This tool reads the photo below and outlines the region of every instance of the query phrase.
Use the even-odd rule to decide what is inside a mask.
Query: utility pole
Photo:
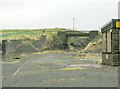
[[[73,30],[75,30],[75,18],[73,18]]]

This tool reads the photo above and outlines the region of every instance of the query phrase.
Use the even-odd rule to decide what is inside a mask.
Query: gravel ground
[[[24,57],[20,59],[17,60],[19,62],[15,62],[16,60],[11,62],[7,62],[7,58],[6,61],[5,59],[2,65],[3,72],[2,79],[2,86],[5,87],[118,87],[118,67],[104,66],[98,63],[99,62],[96,63],[95,61],[100,61],[96,57],[91,59],[90,58],[82,59],[78,57],[73,57],[74,53],[66,52],[60,52],[62,53],[54,52],[49,52],[47,53],[42,53],[44,54],[39,53],[33,54],[28,54]]]

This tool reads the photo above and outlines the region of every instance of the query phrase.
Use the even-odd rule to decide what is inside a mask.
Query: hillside
[[[0,40],[13,40],[17,39],[15,40],[24,39],[29,39],[38,40],[40,37],[41,36],[44,34],[45,35],[53,34],[57,34],[58,31],[63,31],[66,29],[60,28],[50,28],[48,29],[17,29],[11,30],[13,29],[6,30],[8,29],[4,30],[0,30]]]
[[[66,31],[66,29],[62,28],[53,28],[49,29],[37,29],[31,30],[33,29],[29,30],[6,30],[0,31],[1,35],[0,33],[0,40],[17,40],[13,42],[17,47],[17,51],[22,52],[37,52],[45,50],[56,50],[60,49],[65,50],[63,46],[65,46],[62,43],[61,39],[59,38],[58,33],[60,31]],[[100,34],[99,36],[95,38],[95,39],[91,41],[88,37],[69,37],[68,40],[69,51],[74,51],[91,52],[101,52],[101,39]]]
[[[18,48],[16,48],[18,52],[36,52],[44,50],[60,49],[62,47],[60,39],[57,36],[58,31],[63,31],[66,29],[60,28],[52,28],[48,29],[41,29],[31,30],[33,29],[29,30],[4,30],[0,31],[1,35],[0,33],[0,39],[1,41],[4,40],[10,41],[9,43],[10,45],[12,40],[12,44],[13,44]],[[1,46],[1,43],[0,44]],[[1,50],[1,47],[0,48]]]

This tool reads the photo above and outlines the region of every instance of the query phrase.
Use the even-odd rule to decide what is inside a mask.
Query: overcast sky
[[[38,28],[36,29],[43,28],[52,28],[56,27],[63,28],[72,28],[73,26],[73,22],[72,21],[74,17],[75,19],[75,28],[80,30],[89,29],[97,29],[103,25],[111,19],[115,19],[118,18],[118,1],[120,0],[0,0],[0,29],[23,29],[29,29]]]

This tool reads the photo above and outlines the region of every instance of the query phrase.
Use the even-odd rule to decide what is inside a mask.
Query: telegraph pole
[[[75,30],[75,18],[73,18],[73,30]]]

